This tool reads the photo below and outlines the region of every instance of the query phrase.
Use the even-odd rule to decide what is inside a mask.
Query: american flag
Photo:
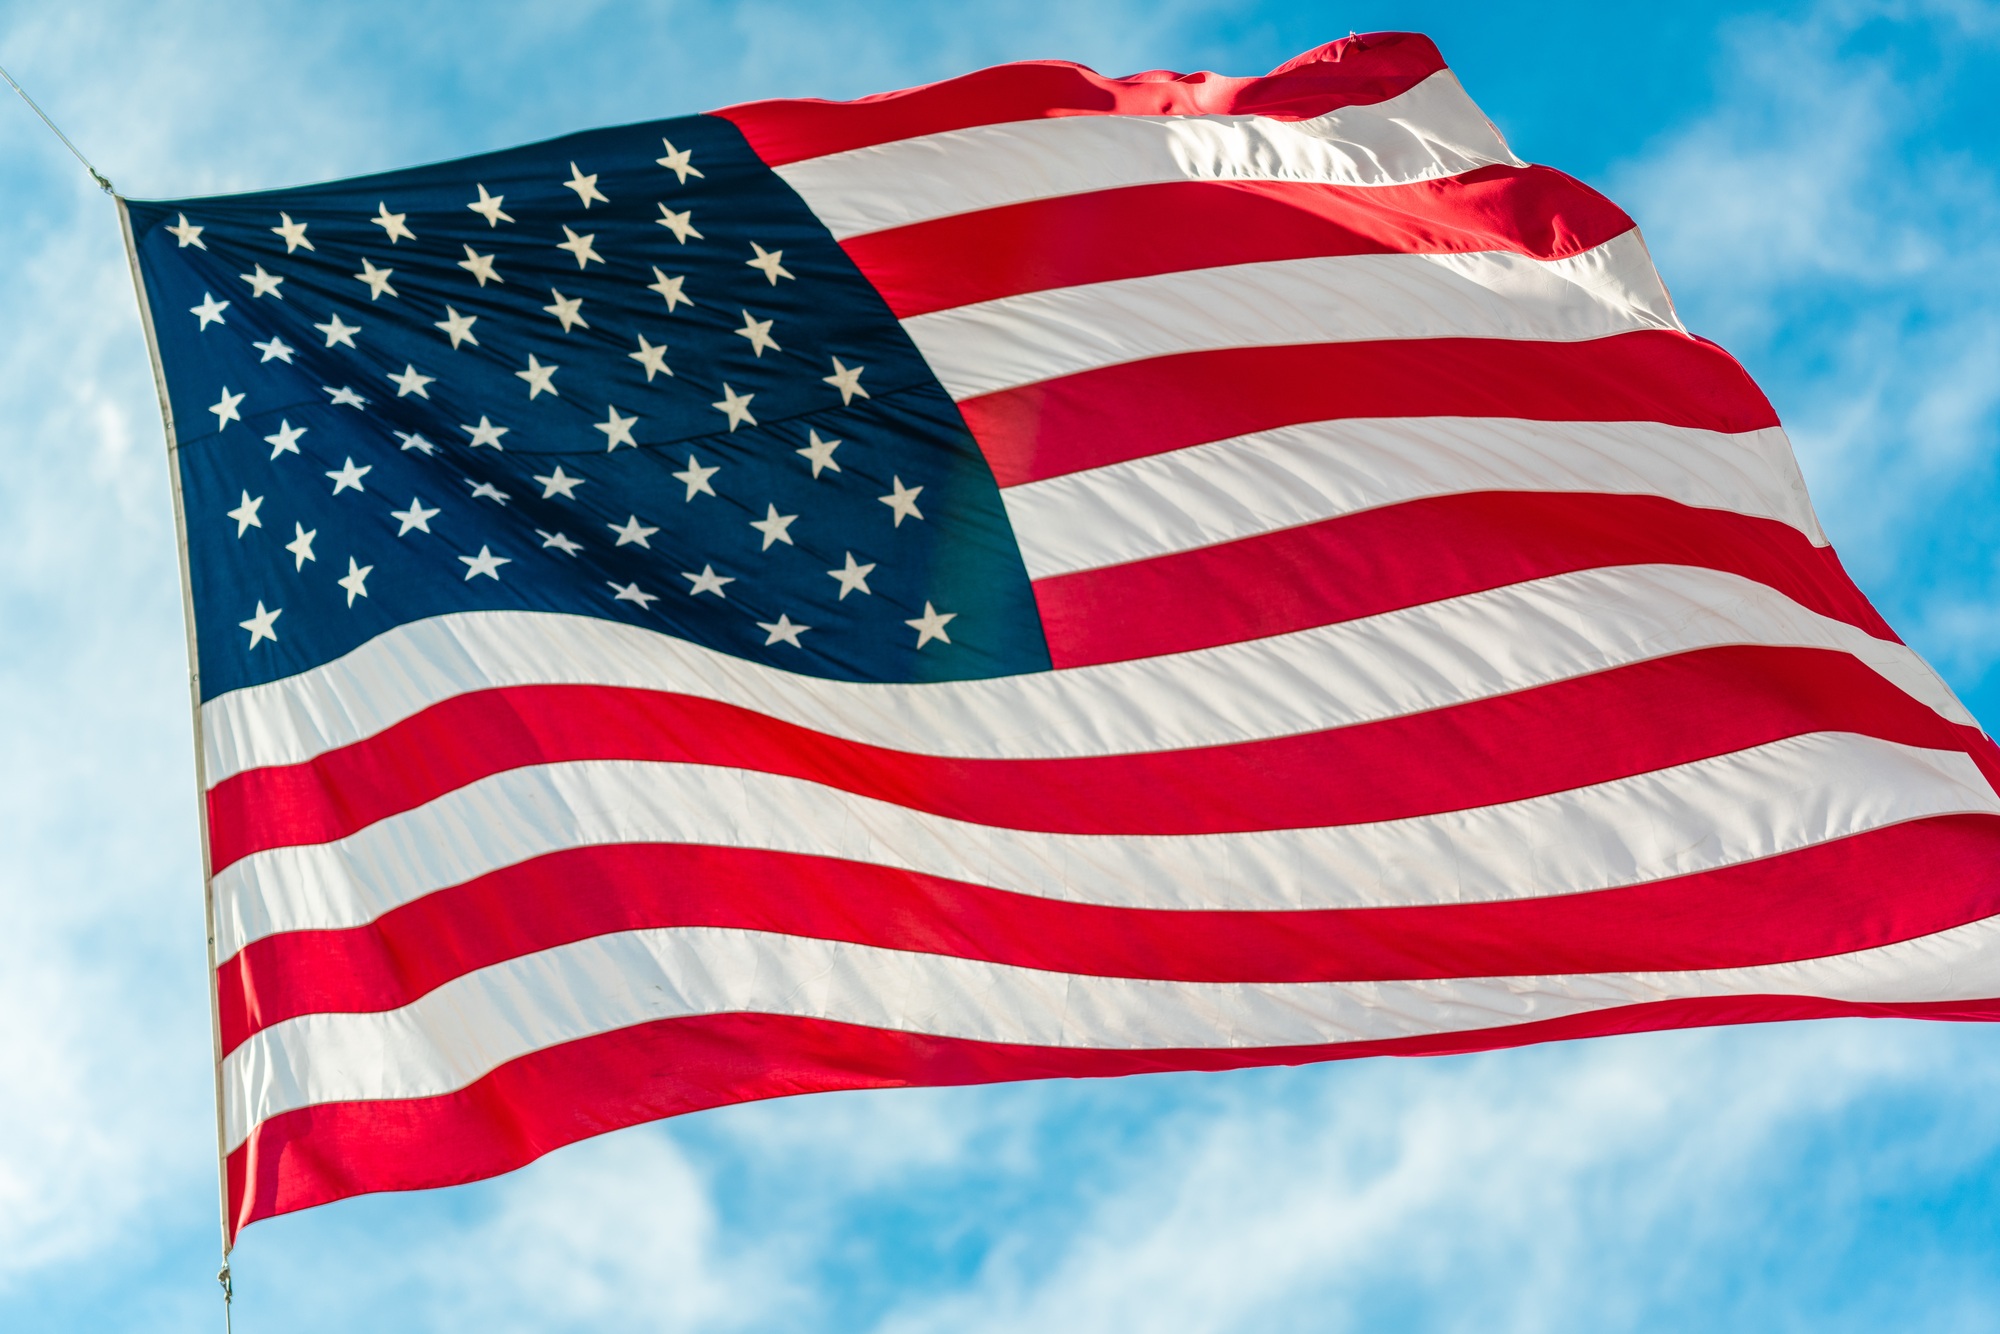
[[[172,434],[196,657],[230,1227],[354,1194],[484,1178],[587,1135],[707,1106],[801,1092],[1452,1052],[1647,1028],[1849,1014],[2000,1018],[2000,758],[1960,702],[1855,589],[1826,542],[1773,409],[1735,360],[1684,329],[1630,218],[1577,180],[1518,160],[1422,37],[1383,33],[1329,44],[1257,79],[1018,64],[860,102],[771,101],[323,186],[126,206]]]

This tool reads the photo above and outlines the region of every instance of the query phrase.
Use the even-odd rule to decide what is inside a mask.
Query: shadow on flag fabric
[[[727,1103],[820,1090],[1103,1075],[1473,1050],[1633,1030],[1840,1015],[2000,1018],[2000,756],[1950,690],[1869,606],[1827,545],[1772,407],[1731,356],[1684,329],[1630,218],[1584,184],[1517,158],[1421,36],[1382,33],[1331,43],[1257,79],[1022,63],[858,102],[770,101],[323,186],[125,206],[170,423],[196,656],[230,1227],[352,1195],[477,1180],[611,1128]]]

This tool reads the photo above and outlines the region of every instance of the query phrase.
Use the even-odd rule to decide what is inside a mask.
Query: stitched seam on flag
[[[551,683],[620,685],[718,699],[834,735],[916,753],[999,759],[1183,749],[1308,732],[1437,708],[1706,646],[1763,643],[1833,648],[1852,655],[1952,722],[1974,722],[1933,671],[1907,647],[1811,612],[1760,583],[1699,567],[1625,565],[1564,574],[1328,626],[1184,653],[1008,678],[909,685],[857,684],[791,676],[651,631],[557,613],[459,613],[399,626],[318,669],[212,698],[203,707],[213,783],[250,768],[296,762],[366,737],[443,699],[490,686]],[[1593,628],[1613,638],[1587,652],[1545,656],[1542,667],[1466,682],[1452,693],[1361,704],[1349,689],[1339,710],[1316,679],[1392,629],[1432,636],[1468,633],[1455,618],[1471,613],[1489,635],[1506,619],[1510,644],[1520,645],[1522,616],[1574,635]],[[1145,716],[1141,745],[1127,704],[1100,714],[1096,701],[1129,701],[1152,690],[1178,697],[1197,690],[1209,693],[1198,727],[1156,713]],[[1279,682],[1312,692],[1312,705],[1275,705],[1263,693]],[[1072,741],[1058,730],[1085,716],[1095,720]],[[1757,633],[1720,629],[1764,617]],[[1654,608],[1651,621],[1626,622],[1641,608]],[[1695,636],[1694,622],[1705,618],[1717,627]]]
[[[1285,180],[1358,186],[1404,184],[1446,178],[1491,165],[1523,166],[1448,70],[1441,70],[1393,99],[1341,108],[1307,120],[1285,121],[1249,114],[1198,116],[1077,116],[1004,122],[901,139],[776,166],[839,240],[919,222],[1017,203],[1168,180]],[[932,177],[948,190],[956,170],[986,193],[939,194],[939,203],[919,204],[910,187]],[[1009,173],[991,159],[1011,149],[1031,186],[1006,190]],[[1068,162],[1091,172],[1071,185],[1048,189],[1049,176]],[[1151,145],[1167,144],[1166,165],[1135,169]],[[1103,163],[1078,152],[1079,136],[1105,141]],[[1227,139],[1240,139],[1250,166],[1232,169]],[[1394,174],[1381,170],[1390,159],[1410,164]],[[1446,138],[1463,135],[1466,143],[1446,143]]]
[[[707,844],[829,856],[898,868],[1060,901],[1139,909],[1253,911],[1409,906],[1555,897],[1665,879],[1753,860],[1908,820],[1947,814],[2000,812],[2000,801],[1967,755],[1824,731],[1543,796],[1392,820],[1296,829],[1174,835],[1084,835],[1015,830],[932,814],[800,778],[669,761],[576,761],[503,770],[332,842],[261,850],[217,873],[220,947],[228,954],[269,934],[357,926],[435,891],[566,848],[643,842]],[[1434,880],[1415,872],[1436,865]]]
[[[1655,496],[1688,505],[1785,523],[1819,547],[1827,546],[1792,465],[1789,442],[1777,427],[1731,435],[1649,423],[1551,423],[1519,419],[1446,417],[1442,418],[1333,419],[1274,428],[1003,488],[1002,495],[1032,579],[1041,579],[1170,555],[1431,498],[1493,491]],[[1636,460],[1671,459],[1649,477],[1611,455],[1622,444]],[[1521,452],[1540,448],[1541,456],[1521,463]]]
[[[960,401],[1155,358],[1240,347],[1467,338],[1578,343],[1647,329],[1684,333],[1634,229],[1578,255],[1546,261],[1504,250],[1453,254],[1341,255],[1197,268],[1026,293],[906,318],[901,323],[951,397]]]
[[[1288,1046],[1471,1028],[1683,996],[1804,993],[1843,1000],[1905,1002],[1986,997],[2000,987],[2000,919],[1990,918],[1890,945],[1807,960],[1740,968],[1353,983],[1221,984],[1097,978],[731,928],[665,928],[596,937],[466,974],[407,1007],[380,1015],[313,1015],[284,1021],[256,1035],[226,1059],[230,1088],[230,1146],[240,1144],[255,1124],[290,1108],[325,1102],[434,1096],[463,1087],[509,1059],[605,1031],[680,1015],[731,1013],[789,1014],[969,1040],[1108,1049]],[[414,1087],[302,1088],[316,1073],[387,1081],[392,1060],[432,1082]],[[540,1028],[513,1041],[475,1030],[479,1011]],[[551,1002],[581,1019],[580,1005],[601,1006],[599,1027],[563,1030]],[[629,998],[624,1004],[576,991],[574,983],[601,977]],[[368,1047],[368,1059],[313,1056],[344,1036]],[[715,982],[717,992],[676,1002],[670,991]],[[956,1001],[962,1014],[948,1015],[923,995]],[[1030,1026],[1033,1015],[1057,1016],[1053,1033]],[[868,988],[836,999],[830,989],[843,984]],[[786,995],[748,995],[775,982]],[[1162,1017],[1187,1026],[1163,1032]]]

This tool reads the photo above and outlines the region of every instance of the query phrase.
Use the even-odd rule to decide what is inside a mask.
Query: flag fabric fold
[[[1257,79],[1017,64],[859,102],[771,101],[316,187],[125,206],[172,435],[198,672],[230,1228],[358,1193],[472,1181],[616,1127],[729,1102],[821,1090],[1113,1074],[1459,1051],[1674,1026],[1848,1015],[2000,1018],[2000,756],[1948,687],[1869,606],[1829,547],[1772,407],[1729,355],[1685,330],[1630,217],[1579,181],[1518,159],[1421,36],[1378,33],[1329,44]]]

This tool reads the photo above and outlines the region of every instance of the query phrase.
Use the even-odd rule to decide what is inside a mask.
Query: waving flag
[[[359,1192],[470,1181],[613,1127],[738,1100],[829,1089],[1091,1075],[1452,1051],[1670,1026],[1861,1013],[2000,1018],[2000,828],[1994,746],[1856,590],[1825,541],[1773,409],[1730,356],[1684,330],[1629,217],[1579,182],[1517,159],[1421,37],[1382,34],[1330,44],[1262,78],[1098,74],[1067,63],[1023,63],[857,103],[767,102],[325,186],[128,206],[129,232],[170,413],[197,664],[231,1227]]]

